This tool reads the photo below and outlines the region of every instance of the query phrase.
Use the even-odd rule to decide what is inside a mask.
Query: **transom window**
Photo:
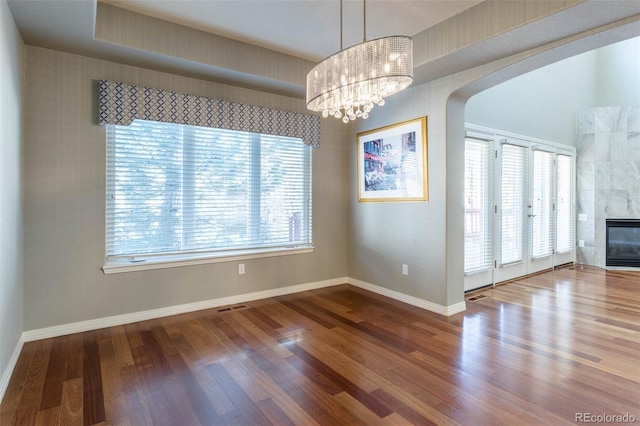
[[[137,120],[128,126],[107,125],[107,140],[106,243],[107,261],[146,262],[179,257],[221,257],[312,246],[311,205],[311,148],[298,138],[276,136],[210,128]]]

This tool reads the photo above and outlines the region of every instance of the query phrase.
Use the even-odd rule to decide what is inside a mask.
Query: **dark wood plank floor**
[[[304,425],[375,424],[553,425],[574,424],[578,416],[608,416],[601,419],[612,423],[626,415],[640,421],[640,274],[571,267],[531,277],[469,295],[482,297],[467,303],[467,312],[446,318],[346,285],[216,309],[27,343],[24,348],[0,408],[0,425],[60,424],[175,425],[244,424]]]

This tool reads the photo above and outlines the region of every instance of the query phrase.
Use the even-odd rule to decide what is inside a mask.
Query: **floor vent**
[[[567,263],[561,264],[554,267],[555,270],[562,269],[566,269],[575,270],[575,263],[573,262],[569,262]]]
[[[477,301],[482,300],[487,298],[489,296],[482,294],[478,295],[472,296],[466,299],[468,301]]]
[[[235,310],[245,309],[248,307],[245,305],[237,305],[239,306],[226,307],[220,308],[217,310],[219,313],[232,311]]]

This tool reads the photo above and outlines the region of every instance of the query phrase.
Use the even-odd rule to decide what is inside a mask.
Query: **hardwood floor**
[[[434,424],[497,425],[560,425],[588,419],[612,423],[625,417],[640,422],[640,273],[572,267],[549,272],[469,295],[478,300],[467,302],[467,311],[447,318],[347,285],[253,302],[244,305],[204,311],[50,339],[26,343],[0,408],[0,425],[72,425],[76,424],[161,425],[235,424],[242,425]]]

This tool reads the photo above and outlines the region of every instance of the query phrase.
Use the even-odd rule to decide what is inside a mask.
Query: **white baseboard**
[[[13,352],[8,364],[5,370],[0,378],[0,403],[1,403],[7,390],[10,379],[14,370],[23,347],[25,341],[23,336],[21,336],[16,345]]]
[[[1,378],[0,385],[0,402],[2,401],[23,346],[26,342],[104,328],[201,310],[243,303],[263,299],[344,284],[348,284],[445,316],[450,316],[465,310],[466,306],[464,301],[453,305],[445,306],[392,290],[350,277],[343,277],[333,279],[245,294],[215,299],[120,315],[90,320],[33,330],[23,332],[15,348],[10,361]]]
[[[394,299],[444,316],[450,316],[462,312],[466,310],[466,303],[463,301],[453,305],[445,306],[399,292],[382,287],[363,281],[354,278],[348,277],[348,284]]]
[[[22,335],[21,341],[26,342],[55,337],[82,332],[158,318],[201,310],[242,303],[333,286],[347,283],[402,302],[445,316],[450,316],[465,310],[466,306],[464,301],[454,305],[444,306],[369,283],[350,277],[342,277],[333,279],[256,292],[209,300],[120,315],[113,316],[50,327],[26,331]]]
[[[347,277],[333,279],[297,285],[251,293],[172,306],[150,310],[90,320],[33,330],[25,331],[22,337],[25,342],[82,332],[158,318],[185,313],[231,305],[306,291],[348,283]]]

